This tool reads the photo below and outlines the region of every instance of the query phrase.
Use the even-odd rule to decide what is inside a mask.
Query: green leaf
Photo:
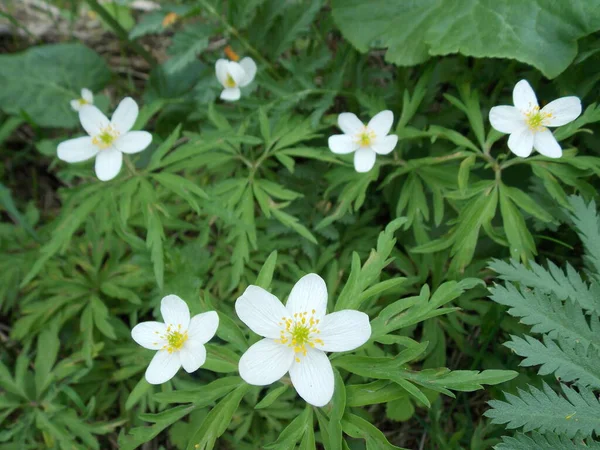
[[[260,287],[267,290],[269,289],[273,276],[274,271],[276,266],[278,253],[275,249],[274,251],[272,251],[263,265],[257,277],[255,284]]]
[[[24,112],[39,126],[48,127],[79,127],[78,115],[71,109],[70,101],[81,97],[80,90],[85,87],[97,93],[110,80],[110,72],[103,58],[91,49],[80,44],[53,44],[33,47],[21,53],[5,55],[0,55],[0,86],[0,108],[10,114],[18,115]]]
[[[355,414],[347,413],[342,422],[342,426],[345,433],[354,438],[363,439],[366,441],[367,450],[408,450],[390,444],[383,433],[373,425]]]
[[[221,377],[212,382],[194,389],[180,389],[173,391],[160,392],[153,395],[153,398],[160,403],[192,403],[198,407],[203,407],[211,405],[215,401],[237,388],[244,383],[240,377],[235,376]]]
[[[39,240],[39,237],[35,231],[31,226],[27,220],[19,211],[14,203],[10,190],[0,183],[0,204],[17,224],[23,228],[30,236],[36,240]]]
[[[500,57],[514,59],[534,66],[549,78],[554,78],[566,69],[577,55],[577,40],[600,29],[600,3],[587,0],[575,0],[568,2],[557,2],[550,0],[521,1],[517,0],[497,0],[482,4],[468,0],[425,0],[417,2],[398,2],[394,0],[376,0],[369,2],[358,0],[333,0],[332,5],[333,18],[345,37],[361,52],[366,52],[372,47],[387,48],[386,60],[401,66],[410,66],[422,63],[432,56],[459,53],[467,56],[482,57]],[[484,28],[473,24],[487,24]]]
[[[187,449],[190,450],[212,450],[217,440],[226,430],[243,397],[253,386],[243,383],[225,397],[212,409],[196,432],[190,440]]]
[[[180,135],[181,129],[181,125],[180,123],[167,138],[152,154],[148,168],[149,170],[153,170],[160,167],[162,159],[167,153],[174,145]]]
[[[272,212],[276,219],[286,226],[292,229],[305,238],[316,245],[318,242],[314,236],[305,226],[301,224],[297,218],[290,215],[279,209],[272,209]]]
[[[600,450],[600,442],[596,442],[589,439],[583,444],[579,438],[573,441],[565,437],[551,433],[547,433],[543,435],[534,432],[530,437],[518,432],[514,437],[502,436],[503,442],[493,447],[497,450],[586,450]]]
[[[343,435],[342,430],[342,419],[344,415],[346,407],[346,391],[344,382],[338,371],[334,369],[335,385],[334,395],[332,401],[332,408],[329,417],[329,424],[328,429],[330,448],[329,450],[342,450],[342,439]]]
[[[189,65],[196,61],[196,57],[207,48],[210,36],[214,34],[214,29],[211,25],[195,23],[187,26],[182,30],[177,32],[173,37],[171,45],[168,49],[168,52],[171,57],[165,64],[166,71],[170,73],[179,72]]]
[[[280,396],[288,390],[289,386],[288,384],[284,384],[281,386],[275,387],[274,389],[270,389],[268,393],[264,397],[261,401],[256,404],[255,409],[262,409],[267,408],[273,404]]]
[[[500,184],[499,194],[500,205],[500,209],[503,220],[504,230],[508,239],[510,254],[512,258],[521,260],[525,262],[532,258],[537,253],[535,243],[531,234],[528,229],[523,217],[505,191],[503,184]]]
[[[152,385],[146,381],[145,377],[142,377],[131,392],[127,398],[125,405],[125,409],[129,410],[135,406],[141,399],[145,395],[152,389]]]
[[[298,415],[281,433],[276,441],[263,447],[267,450],[294,450],[296,444],[310,427],[311,430],[313,426],[313,420],[312,407],[308,404],[307,404],[302,414]]]

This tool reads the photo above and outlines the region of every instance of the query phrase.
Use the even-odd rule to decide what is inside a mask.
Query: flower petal
[[[246,289],[242,295],[236,300],[235,309],[238,316],[253,332],[261,336],[269,338],[276,339],[280,337],[280,332],[283,326],[279,325],[283,317],[288,317],[288,311],[276,297],[262,288],[250,284]]]
[[[90,136],[95,136],[100,133],[102,128],[106,127],[110,123],[107,117],[96,107],[92,105],[83,105],[79,111],[79,118],[82,126],[85,130]]]
[[[131,334],[135,342],[145,348],[153,350],[159,350],[166,344],[166,340],[162,336],[166,336],[166,324],[154,321],[149,321],[147,322],[143,322],[138,324],[132,329]]]
[[[344,134],[354,135],[362,131],[364,125],[358,118],[355,114],[351,113],[341,113],[338,117],[338,127],[342,130]]]
[[[115,148],[109,148],[101,151],[97,154],[95,164],[95,169],[97,177],[102,181],[107,181],[112,179],[117,176],[122,166],[123,154]]]
[[[164,320],[167,325],[172,325],[176,327],[181,326],[182,332],[187,330],[189,328],[190,320],[190,314],[188,306],[185,301],[176,295],[166,295],[161,301],[161,314]]]
[[[239,86],[243,87],[248,85],[254,80],[257,70],[256,64],[253,59],[249,57],[245,57],[239,61],[239,65],[241,66],[245,73],[244,80],[240,81]]]
[[[91,104],[93,104],[94,97],[92,91],[86,88],[82,88],[84,89],[81,89],[81,98],[82,98],[87,102]]]
[[[551,118],[544,119],[543,124],[546,126],[550,126],[555,127],[562,126],[576,119],[582,113],[582,107],[580,99],[574,96],[560,98],[549,103],[541,110],[541,113],[551,114]]]
[[[384,110],[375,115],[369,122],[367,126],[370,130],[374,131],[377,138],[381,138],[385,136],[390,132],[393,122],[393,112],[389,110]]]
[[[373,167],[375,163],[376,155],[375,151],[370,148],[360,148],[355,152],[354,159],[354,166],[356,171],[360,173],[364,173],[370,171]]]
[[[506,106],[496,106],[492,108],[489,113],[489,120],[492,127],[498,131],[504,133],[512,133],[523,127],[525,122],[523,114],[520,110],[513,106]]]
[[[315,309],[314,317],[319,320],[324,317],[326,312],[328,295],[327,291],[327,287],[324,280],[317,274],[311,273],[304,276],[294,285],[286,303],[286,307],[290,315],[306,312],[310,313]]]
[[[227,70],[228,74],[232,77],[238,87],[245,79],[246,75],[245,71],[239,63],[233,61],[229,61],[227,66]]]
[[[186,372],[190,373],[199,369],[206,361],[206,347],[200,342],[188,339],[184,344],[180,351],[180,358],[181,364]]]
[[[111,122],[116,129],[122,134],[128,133],[133,126],[138,116],[139,108],[136,102],[130,97],[125,97],[119,104],[112,116]]]
[[[358,143],[354,140],[352,136],[344,134],[339,135],[333,135],[329,137],[328,142],[329,147],[332,152],[338,154],[345,154],[350,153],[358,149],[359,147]]]
[[[220,99],[227,101],[234,101],[238,100],[241,96],[241,92],[239,88],[235,87],[236,88],[227,88],[222,91],[220,95]]]
[[[398,135],[388,135],[383,138],[379,137],[371,144],[370,148],[376,153],[382,155],[386,155],[392,152],[396,146],[398,141]]]
[[[131,154],[137,153],[142,151],[148,147],[152,140],[152,136],[149,132],[143,131],[131,131],[118,137],[113,144],[115,148],[124,153]]]
[[[537,99],[535,93],[529,83],[525,80],[520,80],[515,86],[513,90],[513,103],[515,107],[524,112],[530,111],[533,107],[538,106]]]
[[[204,312],[206,313],[197,314],[191,318],[188,329],[188,339],[204,344],[214,337],[219,324],[219,315],[214,311]]]
[[[83,106],[79,100],[77,98],[76,100],[72,100],[70,101],[70,105],[73,110],[78,112],[81,108]]]
[[[510,134],[508,141],[508,146],[511,151],[516,155],[520,157],[526,157],[530,155],[533,149],[533,142],[534,138],[533,133],[529,128],[524,127]]]
[[[180,357],[179,352],[170,353],[166,350],[160,350],[155,355],[151,361],[145,373],[146,380],[151,384],[161,384],[170,380],[177,372],[181,366]]]
[[[87,160],[93,157],[98,153],[98,149],[92,142],[92,138],[88,136],[72,139],[60,143],[57,148],[57,155],[60,160],[71,163],[79,162]]]
[[[300,362],[294,361],[289,371],[292,383],[300,396],[309,404],[319,407],[326,405],[332,398],[334,390],[334,377],[331,363],[324,352],[308,347],[306,356],[299,356]]]
[[[239,371],[240,375],[248,384],[260,386],[268,385],[278,380],[287,373],[294,360],[294,352],[292,348],[282,344],[278,343],[271,339],[263,339],[250,347],[242,356],[239,362]]]
[[[368,315],[362,312],[353,310],[342,310],[326,315],[322,320],[319,326],[320,333],[318,337],[323,341],[323,346],[318,346],[318,350],[334,352],[340,352],[353,350],[361,346],[368,341],[371,335],[371,328]]]
[[[227,79],[227,76],[228,60],[224,59],[219,59],[216,63],[215,68],[216,76],[219,82],[220,82],[224,87]]]
[[[557,141],[552,132],[548,129],[544,129],[544,130],[536,133],[534,137],[533,145],[538,152],[547,157],[552,158],[560,158],[562,155],[562,150],[560,145]]]

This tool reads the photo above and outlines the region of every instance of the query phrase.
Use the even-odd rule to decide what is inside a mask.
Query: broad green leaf
[[[577,40],[600,29],[600,3],[595,0],[575,0],[566,2],[550,0],[533,0],[529,1],[511,0],[428,0],[416,1],[376,0],[367,2],[360,0],[333,0],[332,5],[333,18],[345,37],[361,52],[366,52],[371,48],[387,48],[386,60],[401,66],[409,66],[422,63],[432,56],[459,53],[467,56],[509,58],[533,65],[549,78],[555,77],[565,70],[577,55]]]
[[[33,47],[21,53],[5,55],[0,55],[0,108],[8,113],[18,115],[23,111],[39,126],[48,127],[79,127],[78,114],[71,109],[70,101],[81,97],[80,90],[85,87],[97,93],[109,80],[110,72],[104,60],[94,51],[80,44],[56,44]]]

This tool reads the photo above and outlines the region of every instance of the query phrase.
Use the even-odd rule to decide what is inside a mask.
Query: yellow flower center
[[[184,344],[188,339],[188,335],[187,331],[183,332],[181,330],[181,325],[178,325],[176,328],[172,325],[167,326],[166,335],[160,335],[160,332],[155,332],[160,339],[166,340],[166,345],[162,346],[162,350],[166,350],[170,353],[181,350]]]
[[[545,113],[541,112],[539,106],[536,106],[530,110],[526,114],[526,121],[529,128],[533,131],[540,131],[544,126],[544,121],[547,119],[552,118],[552,113]]]
[[[83,98],[80,98],[78,101],[78,103],[82,106],[88,104],[89,104],[89,102]]]
[[[275,341],[287,346],[293,348],[296,355],[295,361],[300,362],[300,356],[306,356],[307,352],[307,346],[314,348],[316,344],[324,345],[323,341],[315,336],[321,333],[317,326],[321,320],[315,318],[316,310],[313,309],[310,314],[308,312],[294,313],[294,317],[282,317],[282,322],[278,323],[282,328],[280,332],[280,338]]]
[[[110,124],[105,127],[101,129],[99,134],[98,134],[92,138],[92,143],[101,149],[105,149],[110,147],[114,141],[120,134],[113,126],[114,125]]]
[[[236,87],[236,83],[232,76],[229,74],[227,74],[227,77],[225,83],[226,87],[230,88],[234,88]]]
[[[361,133],[358,134],[356,139],[357,139],[358,144],[362,147],[366,147],[370,146],[372,142],[375,138],[376,136],[374,132],[370,130],[366,127],[365,126]]]

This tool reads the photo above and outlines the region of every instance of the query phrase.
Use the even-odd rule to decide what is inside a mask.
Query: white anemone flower
[[[330,150],[334,153],[339,154],[344,154],[355,152],[354,159],[354,164],[356,171],[362,173],[370,171],[373,167],[375,163],[376,155],[387,155],[394,149],[398,141],[397,135],[388,135],[391,129],[394,119],[392,111],[384,110],[375,115],[366,126],[361,122],[355,114],[351,113],[341,113],[338,117],[338,125],[344,134],[330,136],[328,142]]]
[[[131,131],[139,112],[137,103],[132,98],[128,97],[120,102],[110,120],[96,107],[92,105],[85,105],[78,111],[81,124],[89,136],[81,137],[65,141],[58,145],[57,154],[59,159],[69,163],[74,163],[84,161],[96,156],[95,165],[95,171],[98,178],[104,182],[113,179],[120,171],[123,159],[123,153],[132,154],[140,152],[147,148],[152,140],[152,135],[145,131]]]
[[[563,97],[553,101],[540,109],[535,93],[529,83],[525,80],[521,80],[515,86],[513,92],[513,100],[514,106],[496,106],[490,109],[489,118],[492,127],[501,132],[509,134],[508,145],[509,149],[516,155],[524,158],[530,155],[534,147],[542,155],[552,158],[558,158],[562,156],[562,149],[552,133],[547,127],[558,127],[566,124],[576,119],[583,112],[580,99],[574,96]]]
[[[69,102],[73,110],[77,112],[85,105],[93,105],[94,97],[92,91],[84,87],[81,91],[81,97],[78,99],[74,99]]]
[[[132,338],[140,345],[146,349],[157,350],[144,375],[149,384],[162,384],[173,378],[182,366],[188,374],[197,370],[206,362],[206,350],[204,344],[210,340],[215,335],[219,322],[218,314],[214,311],[205,312],[190,318],[190,312],[186,303],[176,295],[168,295],[161,300],[161,313],[165,323],[153,321],[143,322],[135,326],[132,330]]]
[[[216,76],[218,80],[224,88],[220,96],[221,100],[231,101],[235,101],[239,99],[241,95],[240,87],[246,86],[252,82],[256,74],[257,68],[256,64],[253,59],[249,57],[245,57],[238,62],[220,59],[216,63]]]
[[[353,350],[367,342],[371,335],[371,328],[367,314],[353,310],[343,310],[326,315],[327,297],[327,288],[323,279],[315,274],[307,274],[294,285],[285,307],[276,297],[260,287],[251,284],[237,300],[235,306],[236,312],[242,321],[253,331],[264,338],[253,345],[244,353],[239,362],[240,376],[250,385],[265,386],[273,383],[289,372],[292,383],[298,393],[307,403],[319,407],[326,405],[332,398],[334,390],[334,377],[331,364],[325,352],[341,352]]]

